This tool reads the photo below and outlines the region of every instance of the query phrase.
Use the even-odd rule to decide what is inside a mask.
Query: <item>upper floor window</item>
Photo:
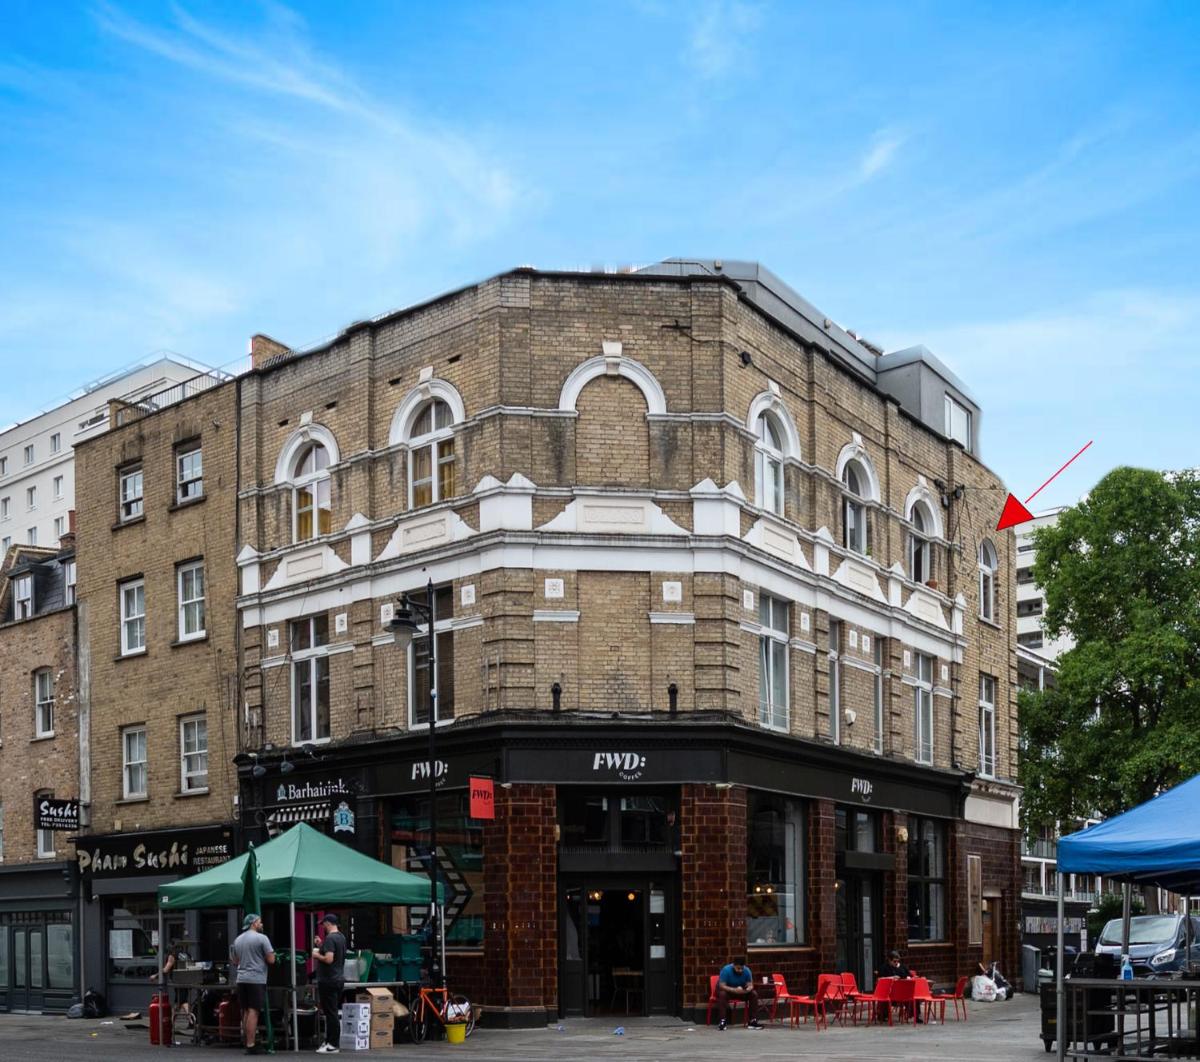
[[[181,792],[192,792],[208,788],[208,753],[206,716],[202,713],[180,718]]]
[[[203,493],[203,480],[202,451],[198,445],[176,453],[177,471],[177,502],[181,503],[201,497]]]
[[[29,444],[24,447],[23,457],[24,465],[28,466],[34,463],[34,444]]]
[[[971,412],[946,393],[945,400],[945,434],[955,441],[961,443],[966,450],[971,451]]]
[[[291,622],[289,633],[292,662],[292,736],[293,744],[330,739],[330,679],[328,649],[328,617],[324,612]]]
[[[845,490],[843,501],[843,544],[849,549],[861,554],[866,554],[868,550],[867,523],[867,511],[865,500],[868,496],[868,480],[866,472],[856,460],[847,461],[843,470],[842,479]]]
[[[842,625],[840,621],[830,618],[829,625],[828,664],[829,668],[829,737],[836,744],[840,744],[841,732],[841,674],[840,651]]]
[[[66,518],[62,516],[54,517],[54,535],[56,539],[61,539],[66,533],[66,526],[67,528]]]
[[[330,533],[332,529],[331,487],[329,470],[330,458],[328,449],[320,442],[311,442],[298,455],[292,472],[295,528],[294,541],[302,542]]]
[[[121,733],[122,747],[122,791],[124,799],[144,798],[147,794],[147,732],[144,725],[124,728]]]
[[[64,485],[64,477],[60,475],[53,478],[53,496],[55,500],[61,500],[64,495],[63,491]]]
[[[760,695],[759,720],[762,725],[784,731],[789,730],[789,665],[790,607],[788,602],[764,593],[759,594],[759,619]]]
[[[913,581],[919,584],[925,583],[932,578],[931,565],[931,549],[929,539],[932,529],[932,522],[924,503],[917,503],[912,509],[910,518],[911,528],[909,535],[909,573]]]
[[[34,672],[33,681],[35,706],[34,725],[34,737],[48,737],[54,735],[54,699],[53,676],[50,669],[42,669]]]
[[[50,436],[50,450],[52,454],[58,454],[61,450],[61,434],[56,432]]]
[[[784,447],[782,431],[773,414],[764,412],[759,415],[756,425],[755,469],[756,503],[761,507],[782,516],[784,509],[784,482],[783,471]]]
[[[453,434],[453,412],[444,400],[434,398],[425,403],[415,415],[409,437],[409,471],[411,508],[418,508],[455,495],[455,442]]]
[[[919,763],[929,764],[933,763],[933,714],[932,695],[933,673],[933,658],[927,655],[917,653],[916,658],[916,682],[914,696],[915,736],[915,758]]]
[[[206,631],[205,608],[205,572],[203,562],[193,562],[179,566],[177,570],[178,609],[179,613],[178,640],[185,641],[204,637]]]
[[[0,457],[0,476],[6,476],[8,473],[8,460],[7,456]]]
[[[65,603],[69,605],[76,602],[76,592],[77,572],[76,563],[73,559],[65,562],[64,571]]]
[[[0,541],[0,561],[6,555],[12,544],[12,540],[11,536],[4,536]]]
[[[53,858],[56,854],[55,831],[46,829],[36,829],[36,858]],[[35,802],[43,798],[53,798],[53,791],[47,790],[35,791]]]
[[[453,605],[454,598],[452,585],[434,587],[434,628],[436,636],[436,667],[431,698],[431,662],[429,657],[430,641],[425,631],[418,632],[411,642],[408,656],[412,679],[409,684],[410,726],[428,726],[431,699],[433,701],[435,722],[452,721],[455,713]]]
[[[38,543],[38,530],[36,526],[34,526],[27,529],[27,544],[31,546],[36,546]]]
[[[29,574],[18,577],[14,582],[14,619],[26,619],[31,617],[33,613],[33,577]]]
[[[141,578],[121,584],[119,588],[121,632],[121,655],[130,655],[145,651],[145,611],[144,582]]]
[[[874,751],[879,754],[884,753],[885,713],[884,667],[884,640],[876,635],[874,642],[874,649],[873,702],[875,726],[874,745]]]
[[[31,486],[26,489],[26,502],[27,510],[32,510],[37,508],[37,490],[36,486]]]
[[[122,470],[119,475],[120,501],[120,508],[119,515],[122,522],[128,521],[141,517],[144,511],[143,496],[143,468],[139,465]]]
[[[10,516],[10,497],[0,498],[0,519],[8,519]]]
[[[990,541],[985,539],[980,545],[978,552],[979,612],[980,617],[989,621],[995,621],[996,603],[996,573],[998,566],[998,558],[994,547]]]
[[[996,772],[995,697],[996,691],[996,679],[992,676],[981,673],[979,687],[979,730],[980,776],[994,779]]]

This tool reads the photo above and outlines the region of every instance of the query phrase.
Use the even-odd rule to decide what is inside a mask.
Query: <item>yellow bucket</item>
[[[446,1025],[446,1038],[448,1043],[460,1044],[465,1042],[466,1034],[466,1024],[462,1022],[453,1022]]]

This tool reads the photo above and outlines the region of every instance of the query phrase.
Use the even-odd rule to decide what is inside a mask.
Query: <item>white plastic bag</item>
[[[995,983],[990,977],[980,974],[975,977],[972,992],[972,1000],[992,1002],[997,999],[998,991]]]

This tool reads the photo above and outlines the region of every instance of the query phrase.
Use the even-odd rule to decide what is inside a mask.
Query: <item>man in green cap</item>
[[[231,949],[231,961],[237,972],[236,991],[243,1019],[243,1027],[247,1054],[257,1054],[258,1050],[255,1042],[260,1014],[266,1006],[267,966],[275,963],[275,953],[267,936],[262,932],[263,924],[260,914],[248,912],[243,921],[243,931],[236,939]]]

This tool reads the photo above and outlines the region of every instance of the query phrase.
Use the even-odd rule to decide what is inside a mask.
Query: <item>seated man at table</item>
[[[911,975],[910,971],[901,961],[899,951],[893,950],[889,953],[888,959],[877,972],[877,979],[888,978],[908,979]]]
[[[761,1027],[757,1019],[759,1000],[755,989],[751,971],[742,958],[737,958],[722,968],[719,975],[716,990],[719,1021],[718,1028],[723,1031],[727,1026],[727,1013],[730,1002],[745,1002],[748,1008],[749,1019],[748,1026],[756,1029]]]

